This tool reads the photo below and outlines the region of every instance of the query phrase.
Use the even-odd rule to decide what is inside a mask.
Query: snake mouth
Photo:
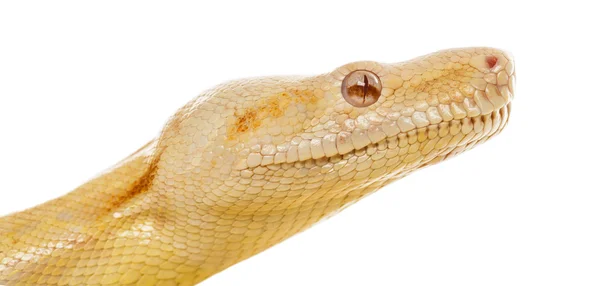
[[[363,148],[355,149],[347,153],[321,158],[326,160],[336,158],[340,158],[365,155],[374,156],[377,151],[381,151],[399,148],[398,154],[393,153],[387,156],[401,156],[405,155],[402,160],[405,163],[422,162],[417,158],[422,158],[427,161],[428,157],[436,157],[440,155],[447,155],[458,147],[466,147],[469,149],[477,144],[485,141],[501,132],[508,122],[511,108],[511,102],[497,110],[485,115],[481,115],[459,119],[433,124],[406,132],[402,132],[394,136],[387,137],[379,142],[369,144]],[[312,159],[316,161],[321,159]]]
[[[238,170],[251,169],[276,165],[303,163],[311,162],[319,167],[331,162],[336,162],[353,157],[368,156],[376,160],[385,157],[389,159],[397,157],[401,164],[412,165],[430,161],[438,157],[445,159],[452,155],[457,154],[456,149],[462,151],[483,142],[499,133],[505,126],[508,121],[511,108],[511,101],[487,114],[446,121],[417,128],[404,132],[400,132],[395,135],[386,137],[374,143],[370,143],[358,148],[352,148],[341,152],[315,157],[296,158],[292,160],[287,160],[291,150],[297,153],[299,145],[292,145],[282,152],[271,155],[251,154],[236,166]],[[398,152],[386,152],[396,148]],[[387,160],[393,163],[395,160]]]

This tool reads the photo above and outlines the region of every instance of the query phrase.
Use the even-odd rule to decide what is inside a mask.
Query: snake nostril
[[[495,56],[487,56],[486,58],[486,62],[488,65],[488,66],[490,69],[494,67],[496,64],[498,60],[499,59]]]

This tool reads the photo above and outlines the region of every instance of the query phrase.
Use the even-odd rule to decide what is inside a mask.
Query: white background
[[[471,46],[493,46],[511,51],[516,58],[517,83],[511,123],[499,137],[459,157],[414,174],[379,191],[331,219],[209,279],[205,285],[600,285],[600,215],[599,158],[600,57],[598,8],[572,1],[529,3],[525,1],[433,1],[361,1],[355,2],[283,1],[268,3],[253,1],[228,2],[208,1],[159,3],[144,1],[4,1],[0,3],[0,214],[5,214],[41,203],[69,191],[132,152],[156,135],[168,117],[179,107],[205,89],[226,80],[250,76],[323,73],[347,62],[366,59],[387,62],[401,61],[444,48]]]

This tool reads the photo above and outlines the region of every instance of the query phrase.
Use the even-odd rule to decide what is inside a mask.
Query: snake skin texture
[[[441,51],[401,63],[354,62],[325,74],[307,77],[267,77],[231,81],[206,91],[176,112],[167,123],[158,137],[122,161],[68,194],[30,209],[0,218],[0,285],[193,285],[298,233],[389,183],[423,167],[437,163],[471,148],[499,133],[507,124],[514,88],[515,75],[513,58],[505,52],[491,48],[468,48]],[[381,97],[368,107],[356,107],[348,103],[341,94],[341,84],[346,75],[358,69],[375,73],[381,80]]]

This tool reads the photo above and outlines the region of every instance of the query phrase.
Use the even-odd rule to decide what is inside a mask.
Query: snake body
[[[158,137],[114,166],[66,195],[27,210],[0,218],[0,285],[193,285],[296,234],[387,184],[418,169],[444,160],[484,142],[504,128],[509,116],[515,76],[513,60],[509,54],[493,48],[467,48],[441,51],[404,62],[388,64],[367,61],[350,63],[325,74],[306,77],[266,77],[232,81],[207,90],[177,111],[169,120]],[[353,106],[341,92],[343,79],[354,71],[366,71],[380,80],[380,97],[368,106]],[[355,105],[367,105],[364,99]],[[366,87],[356,92],[369,92]]]

